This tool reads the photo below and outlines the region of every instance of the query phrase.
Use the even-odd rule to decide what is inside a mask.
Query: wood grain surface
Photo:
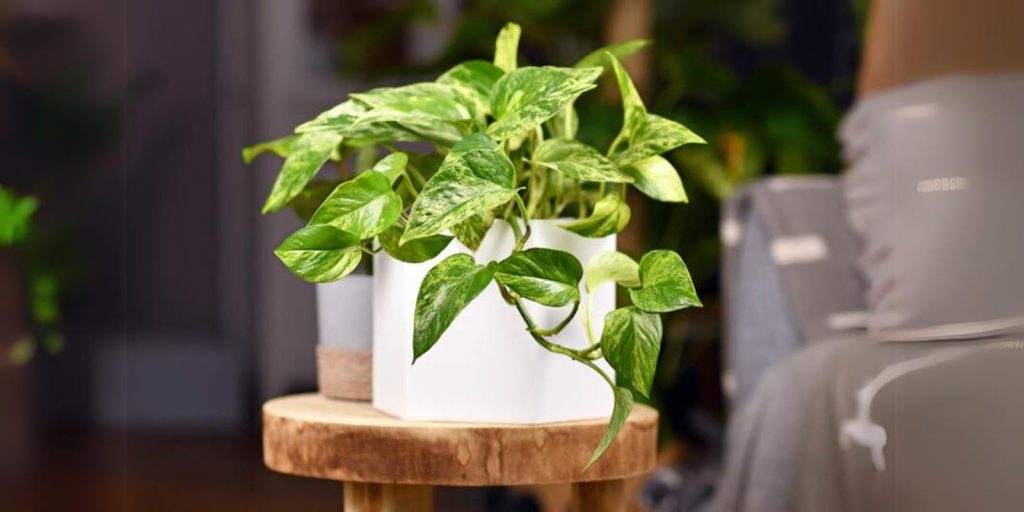
[[[598,462],[583,473],[583,467],[603,434],[607,422],[603,419],[536,425],[512,425],[403,421],[373,408],[368,403],[333,400],[314,393],[273,399],[263,406],[263,426],[264,461],[269,468],[283,473],[342,481],[394,484],[473,486],[543,484],[621,479],[645,473],[655,465],[658,412],[638,404],[615,442]]]
[[[429,486],[395,485],[351,482],[346,482],[344,486],[344,512],[431,512],[433,508],[433,488]]]

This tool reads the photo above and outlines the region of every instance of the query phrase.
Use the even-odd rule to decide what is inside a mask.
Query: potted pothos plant
[[[625,197],[629,186],[658,201],[685,202],[687,197],[676,169],[659,155],[682,145],[704,141],[681,124],[649,113],[619,60],[645,46],[646,40],[617,44],[592,52],[572,67],[518,67],[519,26],[510,23],[498,34],[493,62],[473,60],[456,65],[433,82],[378,88],[357,94],[298,127],[292,135],[246,148],[246,159],[268,150],[286,159],[263,209],[265,214],[291,205],[306,209],[309,222],[282,242],[275,253],[296,276],[316,284],[346,277],[366,256],[374,259],[374,406],[402,417],[440,420],[538,422],[609,416],[608,429],[591,457],[591,464],[607,449],[628,417],[636,397],[650,393],[662,337],[660,314],[700,304],[685,264],[676,252],[655,249],[637,261],[615,250],[615,237],[631,219]],[[600,150],[575,139],[579,121],[572,104],[605,73],[613,75],[621,93],[624,113],[622,130],[608,148]],[[352,153],[359,155],[353,177],[343,170],[333,182],[312,180],[328,161],[342,162]],[[432,142],[435,152],[399,152],[396,142]],[[612,282],[626,289],[632,305],[616,308]]]

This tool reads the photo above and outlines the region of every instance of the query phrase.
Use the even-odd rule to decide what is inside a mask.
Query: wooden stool
[[[638,404],[617,439],[600,460],[585,472],[581,471],[606,428],[606,419],[535,425],[482,424],[404,421],[374,409],[369,403],[332,400],[313,393],[273,399],[263,406],[264,462],[269,468],[287,474],[344,481],[344,510],[348,512],[429,512],[432,508],[432,486],[493,486],[574,483],[575,510],[589,512],[622,512],[625,506],[624,479],[649,472],[655,465],[658,412]]]

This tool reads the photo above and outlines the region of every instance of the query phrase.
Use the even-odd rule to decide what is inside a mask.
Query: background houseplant
[[[460,253],[444,258],[425,274],[416,300],[412,349],[414,361],[431,350],[462,310],[494,281],[503,300],[520,314],[530,338],[547,351],[573,359],[597,372],[613,391],[614,405],[607,433],[593,454],[592,462],[609,446],[631,410],[634,395],[649,395],[662,339],[660,314],[700,304],[683,260],[673,251],[650,251],[638,263],[622,253],[604,252],[583,265],[569,252],[544,247],[526,248],[532,233],[531,220],[575,217],[559,226],[582,237],[601,238],[620,232],[631,218],[625,195],[630,184],[656,201],[685,202],[687,197],[675,168],[659,154],[702,139],[680,124],[647,112],[633,83],[617,60],[647,45],[643,40],[621,43],[590,53],[572,67],[517,67],[519,25],[509,24],[499,33],[493,62],[466,61],[445,72],[437,81],[362,92],[298,127],[294,135],[247,148],[245,158],[270,150],[287,158],[264,207],[264,214],[290,205],[311,212],[307,225],[287,238],[275,252],[296,276],[317,283],[337,280],[352,272],[365,255],[383,251],[396,260],[415,264],[436,258],[455,237],[467,249],[477,250],[498,219],[508,226],[515,243],[502,260],[476,262],[472,254]],[[623,98],[622,128],[604,153],[575,139],[579,120],[572,103],[607,71],[613,74]],[[591,309],[579,289],[581,280],[588,292],[609,281],[627,288],[633,304],[608,313],[599,336],[591,326]],[[354,177],[335,186],[311,181],[329,160],[341,161],[350,152],[360,152]],[[551,341],[581,312],[591,345],[573,349]],[[554,326],[538,326],[525,301],[552,307],[571,306],[565,318]],[[437,153],[409,155],[392,146],[397,141],[426,141],[435,145]],[[602,358],[616,371],[614,379],[595,362]],[[391,150],[386,157],[376,161],[376,145]]]
[[[14,262],[21,279],[11,285],[24,288],[23,296],[28,300],[23,313],[28,325],[24,332],[16,333],[16,339],[0,339],[0,343],[10,343],[6,356],[8,362],[15,365],[23,365],[30,362],[40,344],[47,353],[55,354],[61,351],[64,345],[64,339],[56,324],[59,318],[59,292],[62,285],[59,272],[51,266],[47,258],[40,257],[42,241],[39,234],[33,230],[33,218],[38,206],[37,198],[30,196],[18,196],[0,185],[0,251],[9,250],[15,258],[5,259],[5,263]]]

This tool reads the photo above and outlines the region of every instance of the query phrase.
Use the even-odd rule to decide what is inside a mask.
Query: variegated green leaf
[[[636,287],[640,285],[638,264],[628,255],[615,251],[606,251],[594,256],[587,264],[584,271],[584,284],[587,292],[591,293],[599,286],[607,282],[615,282],[624,287]]]
[[[664,202],[687,202],[688,199],[680,178],[676,170],[669,161],[660,156],[653,156],[643,160],[637,161],[625,167],[624,171],[635,179],[634,186],[649,197]]]
[[[408,154],[401,152],[395,152],[388,155],[379,161],[372,167],[371,171],[384,175],[392,185],[402,175],[408,162]]]
[[[616,195],[612,194],[604,197],[596,203],[593,211],[589,217],[560,225],[561,227],[586,237],[593,238],[599,238],[617,233],[623,230],[628,223],[631,215],[630,208]]]
[[[627,165],[654,156],[658,155],[685,144],[696,143],[705,143],[704,139],[694,133],[684,126],[680,124],[653,114],[647,114],[640,127],[630,139],[628,148],[613,155],[613,160],[622,165]]]
[[[297,276],[309,282],[318,283],[335,281],[342,278],[356,268],[361,258],[360,241],[356,236],[329,225],[313,225],[302,228],[291,235],[274,251],[279,259]]]
[[[471,60],[459,64],[448,70],[437,79],[438,83],[446,84],[457,88],[471,101],[477,113],[482,116],[490,113],[490,94],[494,84],[504,73],[500,68],[488,62],[480,60]]]
[[[433,259],[445,249],[452,240],[452,236],[440,235],[435,235],[410,241],[400,246],[399,241],[403,232],[401,228],[393,225],[377,236],[381,246],[389,255],[398,260],[409,263],[420,263]]]
[[[319,114],[316,118],[299,125],[294,131],[299,134],[314,131],[330,131],[341,133],[345,131],[362,115],[368,110],[365,107],[350,99]]]
[[[401,87],[378,88],[364,93],[352,94],[352,99],[370,109],[367,113],[361,115],[348,129],[350,137],[356,138],[355,130],[369,124],[382,124],[393,123],[417,135],[422,139],[450,146],[469,134],[474,117],[469,107],[464,102],[468,101],[459,94],[458,90],[449,85],[428,82],[413,84]]]
[[[298,195],[319,170],[330,158],[336,147],[342,141],[342,136],[338,133],[323,131],[315,131],[302,134],[291,144],[291,152],[286,159],[269,195],[263,207],[263,213],[273,212],[282,208],[293,198]]]
[[[493,278],[496,266],[493,262],[485,266],[476,264],[469,254],[455,254],[445,259],[427,273],[420,287],[416,303],[414,323],[413,362],[431,349],[463,309],[486,288]]]
[[[456,145],[446,157],[438,171],[424,186],[412,208],[409,222],[401,240],[403,244],[411,240],[440,233],[476,215],[483,214],[510,201],[515,195],[515,170],[510,161],[490,139],[482,134],[474,134]]]
[[[516,69],[517,65],[518,48],[521,32],[521,28],[518,24],[512,23],[507,23],[502,29],[497,37],[495,46],[494,65],[504,71],[508,72]]]
[[[436,84],[436,89],[418,83],[406,87],[375,89],[358,95],[320,114],[316,118],[297,127],[295,132],[329,131],[344,134],[348,145],[359,146],[378,142],[428,140],[450,145],[458,140],[470,124],[469,109],[460,102],[457,91],[447,86]]]
[[[600,458],[607,449],[611,445],[630,416],[633,406],[633,397],[631,392],[627,389],[620,387],[613,387],[614,399],[614,404],[612,413],[606,430],[598,446],[592,454],[590,459],[582,471],[584,471]]]
[[[667,250],[650,251],[641,259],[639,271],[641,286],[630,290],[631,299],[635,306],[645,311],[660,313],[696,306],[701,307],[702,305],[697,295],[686,265],[677,253]]]
[[[402,208],[401,198],[392,190],[390,181],[384,174],[370,171],[362,173],[352,180],[341,184],[327,197],[311,218],[310,224],[329,224],[361,239],[371,238],[392,225],[400,216]]]
[[[378,143],[385,143],[397,141],[433,141],[406,128],[394,120],[394,114],[387,112],[368,112],[357,120],[344,131],[346,145],[356,147],[365,146]]]
[[[478,250],[484,238],[494,221],[494,216],[492,212],[486,211],[469,218],[452,226],[451,229],[452,233],[458,241],[474,252]]]
[[[606,316],[600,342],[602,354],[615,371],[617,377],[632,388],[645,396],[649,395],[657,365],[662,339],[662,323],[658,315],[629,306],[614,310]]]
[[[632,182],[633,178],[625,173],[613,162],[602,155],[595,149],[581,142],[565,139],[547,139],[536,148],[532,156],[532,163],[555,170],[572,178],[592,182],[614,182],[627,183]]]
[[[252,163],[256,157],[264,153],[273,153],[280,157],[284,158],[288,157],[291,151],[291,146],[298,137],[298,135],[291,135],[272,140],[261,142],[247,147],[242,150],[242,155],[244,163],[248,165]]]
[[[642,100],[631,79],[619,61],[610,52],[605,55],[615,75],[619,88],[624,111],[623,125],[620,132],[619,137],[632,143],[636,134],[643,124],[647,112]]]
[[[590,68],[578,69],[545,66],[547,67],[525,67],[507,73],[495,83],[491,96],[491,106],[495,121],[488,129],[488,134],[496,140],[503,140],[529,131],[551,118],[577,98],[582,93],[595,87],[594,83],[601,72],[601,68]]]
[[[547,306],[558,307],[580,300],[579,283],[583,275],[582,266],[572,254],[558,250],[539,248],[535,248],[515,253],[499,263],[495,277],[503,285],[521,297]]]
[[[595,67],[606,67],[609,63],[606,54],[610,54],[620,61],[651,44],[652,40],[642,39],[637,39],[608,45],[598,49],[588,54],[577,62],[574,66],[578,68]]]

